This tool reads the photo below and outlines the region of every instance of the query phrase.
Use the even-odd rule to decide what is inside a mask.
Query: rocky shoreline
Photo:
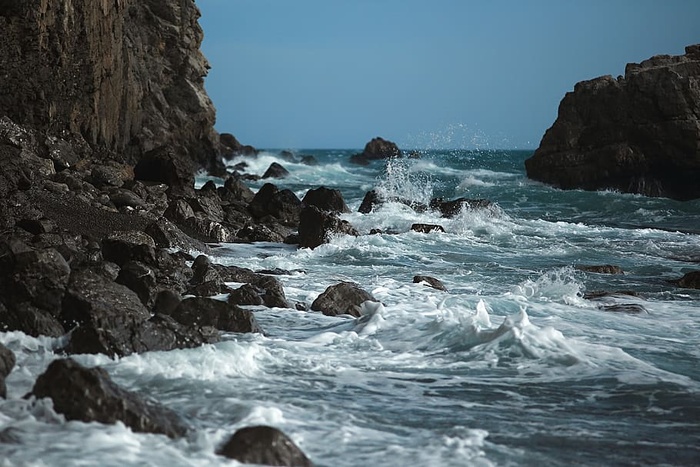
[[[246,173],[227,172],[221,160],[240,154],[255,157],[256,149],[240,144],[233,135],[214,132],[214,109],[202,86],[207,64],[199,51],[202,35],[196,20],[199,14],[193,1],[164,2],[128,0],[100,5],[81,0],[68,10],[59,2],[11,2],[0,14],[0,23],[10,40],[0,48],[0,63],[7,72],[0,80],[0,331],[20,331],[31,336],[61,337],[66,345],[57,354],[103,354],[114,358],[148,351],[190,348],[219,341],[222,332],[264,333],[247,305],[312,310],[331,316],[346,314],[359,317],[362,303],[377,300],[354,283],[333,284],[311,304],[289,302],[277,276],[288,271],[258,271],[212,263],[207,255],[216,244],[224,242],[283,242],[313,249],[337,234],[360,235],[341,215],[349,210],[339,191],[321,187],[310,189],[302,199],[270,182],[254,192],[246,185]],[[119,387],[99,368],[84,368],[68,357],[54,360],[26,398],[52,398],[55,409],[69,420],[122,422],[134,431],[164,434],[172,438],[184,437],[193,428],[173,411]],[[308,458],[283,434],[270,427],[249,427],[233,435],[218,452],[242,462],[276,465],[312,465]],[[411,200],[383,199],[380,193],[369,191],[359,210],[367,214],[384,201],[399,201],[420,212],[430,209],[450,218],[463,209],[495,209],[488,200],[433,200],[426,206]],[[352,161],[360,164],[402,155],[396,144],[376,137]],[[0,396],[6,397],[4,380],[15,364],[13,353],[0,344]],[[194,175],[201,168],[226,181],[218,187],[212,180],[195,190]],[[418,275],[413,280],[446,292],[444,285],[435,278]],[[440,225],[415,224],[411,229],[427,233],[444,230]],[[270,180],[285,176],[280,164],[262,177]],[[696,276],[680,279],[679,284],[697,284]],[[34,79],[23,79],[29,69],[40,70]],[[228,293],[225,302],[210,297]],[[88,37],[89,48],[79,42],[82,36]],[[243,284],[234,290],[226,283]]]

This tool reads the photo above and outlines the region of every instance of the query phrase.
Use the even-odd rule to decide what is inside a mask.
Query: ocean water
[[[0,466],[129,465],[208,466],[237,464],[214,455],[217,446],[238,428],[263,423],[280,428],[319,466],[700,465],[700,291],[678,288],[669,282],[700,266],[700,201],[682,202],[609,192],[560,191],[526,179],[523,163],[529,151],[427,151],[418,158],[376,162],[366,168],[348,164],[349,151],[300,151],[318,158],[318,167],[289,163],[270,151],[249,162],[249,172],[262,174],[271,162],[280,161],[292,174],[276,184],[303,196],[307,189],[322,186],[340,189],[353,212],[343,216],[364,234],[377,227],[392,234],[341,236],[313,250],[278,244],[227,244],[215,249],[212,261],[255,269],[283,268],[292,274],[280,277],[288,298],[310,304],[323,290],[340,281],[354,281],[382,302],[365,305],[360,319],[286,309],[252,308],[268,336],[227,334],[221,343],[196,349],[147,353],[114,360],[103,356],[76,355],[81,364],[103,366],[121,386],[153,398],[184,415],[197,429],[189,438],[174,441],[159,435],[134,434],[127,427],[67,422],[53,411],[50,401],[23,401],[37,376],[56,358],[57,339],[35,339],[16,332],[0,333],[0,341],[15,351],[19,363],[7,380],[9,399],[0,402]],[[450,220],[431,212],[418,214],[402,204],[388,203],[368,215],[356,213],[363,196],[371,189],[424,202],[435,196],[486,198],[496,203],[491,209],[464,212]],[[580,271],[577,265],[620,265],[625,275],[605,275]],[[440,279],[450,291],[444,292],[411,281],[418,273]],[[423,234],[409,231],[413,222],[441,224],[446,233]],[[637,296],[616,294],[594,302],[583,297],[593,291],[635,291]],[[644,311],[634,314],[605,310],[615,304]]]

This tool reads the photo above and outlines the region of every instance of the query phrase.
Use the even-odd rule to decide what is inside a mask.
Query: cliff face
[[[68,132],[79,135],[94,148],[104,148],[133,163],[146,151],[169,145],[200,166],[209,167],[214,164],[217,136],[213,129],[215,110],[203,87],[203,79],[209,67],[199,48],[204,34],[198,24],[199,12],[192,0],[0,0],[0,28],[3,42],[0,46],[0,116],[6,115],[16,122],[58,135]]]
[[[557,119],[551,128],[547,131],[533,157],[525,161],[528,177],[566,189],[612,189],[651,196],[661,196],[684,200],[700,198],[700,73],[700,45],[686,47],[686,54],[679,56],[657,56],[638,64],[627,64],[625,76],[617,79],[606,76],[578,83],[573,92],[568,93],[561,102]]]

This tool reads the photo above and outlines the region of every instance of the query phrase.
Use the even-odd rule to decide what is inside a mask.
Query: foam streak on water
[[[343,216],[364,234],[377,227],[389,233],[336,238],[312,251],[276,244],[228,245],[216,250],[215,262],[258,269],[282,268],[293,272],[280,278],[289,299],[309,304],[330,285],[350,279],[381,301],[363,305],[361,318],[333,317],[290,309],[252,308],[268,335],[227,335],[223,342],[197,349],[150,353],[113,360],[100,356],[76,356],[82,364],[103,366],[121,386],[155,398],[185,416],[197,429],[188,439],[173,441],[162,436],[137,434],[124,427],[66,422],[47,402],[21,399],[53,358],[59,341],[26,337],[20,333],[0,333],[0,341],[16,352],[19,364],[8,380],[10,399],[0,402],[0,465],[101,465],[230,465],[213,453],[218,445],[237,428],[257,424],[271,424],[288,433],[318,466],[403,465],[696,465],[700,457],[700,349],[700,292],[677,288],[668,282],[699,266],[700,202],[682,203],[615,193],[562,192],[526,180],[521,166],[526,152],[427,152],[422,158],[356,168],[346,163],[350,152],[312,152],[321,164],[317,168],[282,161],[292,176],[276,183],[303,196],[307,188],[323,185],[340,189],[354,212]],[[433,196],[487,198],[497,203],[494,209],[464,212],[450,220],[432,212],[416,213],[401,202],[390,202],[366,216],[356,212],[365,191],[374,188],[425,203]],[[626,274],[613,276],[584,272],[577,265],[618,264]],[[439,278],[448,289],[448,294],[411,281],[417,273]],[[424,234],[409,230],[413,222],[441,224],[446,233]],[[613,294],[595,302],[583,297],[590,291],[630,291],[638,295]],[[633,305],[644,312],[633,314],[604,311],[607,305]],[[260,174],[276,157],[270,152],[250,164]]]

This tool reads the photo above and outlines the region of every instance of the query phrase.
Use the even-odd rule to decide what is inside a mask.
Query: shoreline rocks
[[[651,196],[666,197],[682,201],[700,198],[700,150],[698,146],[700,134],[700,44],[686,47],[684,56],[659,55],[637,64],[627,64],[624,77],[605,76],[577,83],[573,92],[567,93],[560,104],[557,120],[547,131],[534,155],[525,162],[528,177],[563,189],[603,190],[608,189]]]

